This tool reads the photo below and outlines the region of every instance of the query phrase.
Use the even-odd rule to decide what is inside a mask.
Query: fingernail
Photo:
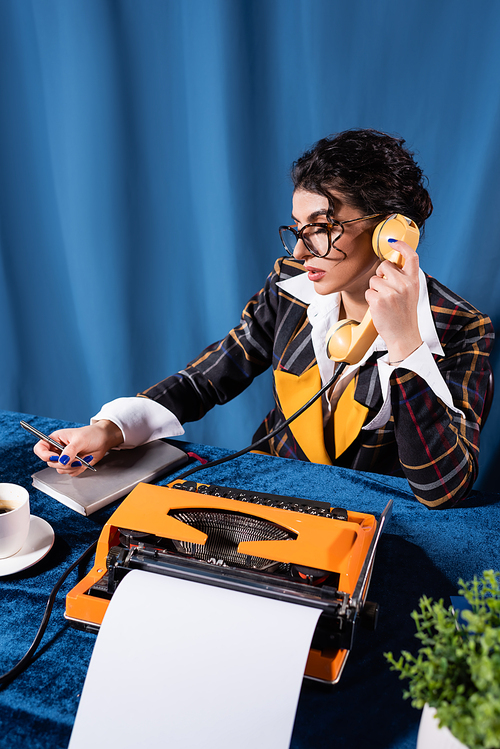
[[[62,455],[61,457],[60,455],[59,461],[61,464],[66,465],[68,464],[70,459],[68,455]]]
[[[71,463],[71,467],[80,467],[82,464],[80,460],[76,460]]]
[[[59,461],[59,457],[57,456],[50,456],[49,460],[52,462],[57,462]]]
[[[398,241],[397,239],[393,238],[388,238],[387,242],[388,241],[390,243],[394,243]]]
[[[84,459],[85,461],[89,463],[93,460],[93,456],[91,455],[84,457]]]

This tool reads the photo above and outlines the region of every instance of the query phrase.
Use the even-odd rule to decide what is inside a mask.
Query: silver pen
[[[34,435],[43,440],[49,443],[58,449],[62,452],[65,448],[65,445],[44,434],[34,427],[26,422],[21,420],[20,425],[25,429],[30,432]],[[97,472],[95,468],[82,458],[78,456],[75,458],[92,471]]]

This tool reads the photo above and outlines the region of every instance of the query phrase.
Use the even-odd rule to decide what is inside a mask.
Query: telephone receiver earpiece
[[[369,309],[361,322],[350,320],[340,320],[328,331],[326,339],[327,354],[330,359],[337,362],[345,362],[349,364],[357,364],[363,357],[375,340],[378,334],[372,321]],[[400,214],[393,214],[377,225],[372,236],[372,245],[375,253],[380,260],[388,260],[402,268],[404,264],[404,257],[393,248],[392,244],[387,241],[391,238],[404,241],[416,251],[419,241],[420,233],[416,223]]]
[[[398,253],[388,241],[390,238],[406,242],[412,249],[416,251],[419,241],[420,233],[416,223],[400,214],[393,214],[376,226],[372,236],[372,246],[376,255],[382,260],[387,259],[396,262],[391,256],[397,255],[401,262],[396,264],[403,268],[404,261],[400,253]]]

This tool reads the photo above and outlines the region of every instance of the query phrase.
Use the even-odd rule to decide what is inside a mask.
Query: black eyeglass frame
[[[282,232],[287,231],[291,231],[295,236],[297,241],[302,240],[308,252],[317,257],[324,257],[328,256],[334,246],[336,241],[344,234],[344,225],[352,223],[377,218],[386,214],[374,214],[354,219],[342,221],[336,221],[336,220],[324,222],[306,224],[299,230],[292,226],[279,226],[279,232],[281,241],[286,252],[292,257],[295,250],[290,250],[286,244],[283,238]],[[328,248],[325,254],[319,254],[314,248],[310,247],[303,235],[304,231],[311,227],[319,227],[327,229],[328,239]],[[332,240],[332,231],[334,227],[341,230],[336,237]]]

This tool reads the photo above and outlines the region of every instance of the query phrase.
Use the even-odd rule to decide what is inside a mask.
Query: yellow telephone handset
[[[355,364],[359,362],[373,343],[378,335],[368,310],[361,322],[350,320],[340,320],[328,331],[326,339],[327,353],[329,358],[334,361]],[[415,250],[418,245],[420,234],[416,223],[400,214],[393,214],[376,226],[372,238],[372,244],[375,254],[382,260],[389,260],[402,268],[404,264],[404,259],[401,254],[395,251],[387,239],[392,238],[404,241]]]

